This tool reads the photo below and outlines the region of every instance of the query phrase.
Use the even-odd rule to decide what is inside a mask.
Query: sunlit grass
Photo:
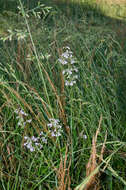
[[[67,7],[67,4],[76,4],[76,6],[81,5],[79,6],[84,6],[86,5],[97,10],[102,12],[102,14],[106,15],[104,16],[109,16],[109,17],[118,19],[122,20],[126,20],[126,4],[125,0],[68,0],[70,1],[64,0],[59,1],[61,2],[55,1],[56,2],[60,4],[64,3],[66,4],[65,7]]]

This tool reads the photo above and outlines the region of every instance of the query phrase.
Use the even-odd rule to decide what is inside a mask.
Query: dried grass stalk
[[[101,149],[100,156],[97,156],[97,151],[96,147],[97,141],[97,137],[100,131],[101,124],[102,120],[102,116],[101,116],[99,121],[99,125],[95,135],[92,140],[92,145],[91,154],[88,162],[86,166],[86,177],[87,177],[91,176],[88,181],[85,187],[84,186],[84,190],[99,190],[100,188],[100,179],[99,179],[101,174],[99,169],[97,172],[96,172],[93,171],[99,166],[103,159],[103,156],[105,148],[105,143],[107,138],[107,134],[106,132],[105,139],[103,145]],[[94,174],[95,175],[91,175],[92,174],[94,172]]]
[[[57,190],[71,190],[70,186],[71,184],[70,174],[69,173],[71,164],[71,160],[68,161],[68,147],[66,147],[66,149],[64,161],[63,162],[63,157],[61,157],[60,166],[59,164],[59,169],[57,171],[58,182],[58,186]]]

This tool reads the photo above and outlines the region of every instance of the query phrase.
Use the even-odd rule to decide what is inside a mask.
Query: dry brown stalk
[[[65,100],[64,91],[65,93],[64,86],[64,78],[62,72],[60,72],[61,86],[61,101],[64,108],[65,106]]]
[[[35,95],[36,95],[41,102],[43,106],[44,110],[48,117],[49,118],[51,118],[51,116],[47,109],[46,103],[44,102],[38,93],[35,88],[29,86],[28,84],[24,83],[24,85],[28,87],[30,90],[31,91],[33,91]]]
[[[61,101],[64,111],[62,115],[62,112],[60,112],[60,117],[63,122],[63,123],[65,126],[65,128],[68,128],[67,125],[67,121],[65,111],[64,107],[65,109],[65,98],[64,91],[65,93],[64,86],[64,78],[62,72],[60,73],[61,85],[61,99],[60,97]],[[70,129],[66,129],[68,130]],[[69,131],[69,132],[70,132],[71,131]]]
[[[58,95],[57,91],[55,87],[48,74],[46,70],[43,68],[43,72],[44,71],[49,82],[54,92],[58,102],[61,114],[59,115],[62,115],[62,118],[65,118],[65,113],[60,97]],[[70,130],[69,127],[67,127],[64,123],[64,126],[66,130],[67,133],[70,134]]]
[[[31,68],[32,61],[28,60],[27,57],[28,55],[32,56],[33,55],[33,51],[32,44],[28,41],[27,40],[27,45],[25,44],[19,40],[17,43],[17,53],[16,58],[17,64],[22,73],[23,73],[25,80],[29,80],[30,74],[31,72],[30,68]]]
[[[69,160],[69,163],[68,160],[68,147],[66,147],[66,149],[64,161],[63,162],[63,158],[61,155],[61,159],[60,163],[59,168],[57,171],[58,182],[58,186],[57,190],[71,190],[71,187],[70,189],[71,182],[69,172],[71,164],[71,160]],[[68,164],[66,163],[68,162]]]
[[[105,139],[103,145],[101,149],[100,156],[97,156],[97,151],[96,147],[97,141],[97,137],[100,131],[101,124],[102,120],[102,116],[101,116],[99,121],[99,125],[95,135],[92,140],[92,145],[91,154],[88,162],[86,166],[86,177],[89,177],[94,171],[102,161],[105,148],[105,143],[107,138],[107,134],[106,132]],[[84,189],[85,190],[99,190],[100,188],[100,178],[99,180],[100,174],[101,174],[99,170],[98,171],[98,172],[91,176]]]
[[[103,155],[105,151],[105,145],[107,138],[107,130],[106,132],[104,142],[102,146],[102,147],[99,159],[99,165],[101,163],[103,159]]]
[[[13,172],[13,169],[15,173],[16,171],[16,167],[15,163],[16,165],[15,159],[13,154],[14,150],[13,149],[13,145],[11,144],[6,146],[9,160],[10,164],[9,163],[10,168],[10,172]]]
[[[21,73],[22,73],[26,72],[24,70],[24,63],[23,65],[22,60],[24,60],[24,56],[22,55],[23,51],[21,47],[24,46],[23,43],[22,45],[20,41],[18,41],[17,44],[17,49],[16,62],[19,69],[20,71],[21,69]],[[18,84],[17,87],[18,89]],[[23,47],[23,48],[24,48],[25,47]]]

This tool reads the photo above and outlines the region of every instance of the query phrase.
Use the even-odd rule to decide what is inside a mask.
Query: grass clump
[[[107,24],[108,18],[104,17],[104,24],[102,16],[96,17],[95,24],[90,20],[89,12],[85,12],[81,15],[66,16],[70,12],[65,12],[61,9],[55,8],[50,9],[45,6],[40,6],[36,9],[30,10],[25,10],[20,0],[20,10],[17,14],[21,23],[13,28],[4,29],[5,33],[2,33],[1,39],[0,64],[0,150],[1,154],[0,161],[1,168],[0,173],[1,176],[0,189],[29,189],[33,190],[38,189],[56,189],[63,190],[91,188],[94,189],[124,189],[126,184],[125,179],[125,141],[126,137],[125,128],[125,86],[123,82],[126,74],[122,72],[125,65],[125,55],[115,32]]]

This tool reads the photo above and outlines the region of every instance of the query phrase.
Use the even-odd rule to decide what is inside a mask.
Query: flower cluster
[[[43,145],[42,146],[43,143],[47,144],[47,140],[43,132],[41,132],[38,137],[33,136],[31,137],[25,136],[24,139],[25,140],[24,147],[25,147],[31,151],[32,152],[33,152],[37,149],[40,149],[38,150],[42,149]]]
[[[18,126],[24,127],[26,124],[27,123],[31,123],[32,121],[32,119],[27,119],[25,118],[29,115],[28,114],[24,112],[25,111],[20,108],[18,110],[17,108],[14,112],[17,114],[16,119],[18,119]]]
[[[38,135],[38,137],[33,136],[31,137],[25,136],[24,138],[25,144],[24,142],[24,147],[25,147],[31,151],[32,152],[33,152],[38,149],[39,150],[41,150],[43,148],[43,144],[47,144],[48,140],[48,136],[45,135],[43,131]],[[49,135],[50,133],[52,137],[57,137],[61,136],[62,131],[62,127],[59,123],[61,122],[57,119],[50,118],[49,121],[49,123],[47,124]]]
[[[75,64],[77,62],[74,56],[73,57],[73,53],[68,46],[63,48],[65,49],[65,52],[61,54],[61,56],[58,60],[60,63],[66,67],[67,66],[67,68],[65,68],[62,72],[63,76],[64,74],[65,80],[65,86],[74,86],[72,85],[76,84],[76,80],[78,79],[78,75],[76,74],[78,71],[78,69],[74,66],[72,65]]]
[[[50,118],[49,121],[51,122],[47,124],[49,130],[49,134],[50,133],[52,137],[57,137],[61,136],[62,131],[62,127],[59,123],[61,122],[57,119]]]

